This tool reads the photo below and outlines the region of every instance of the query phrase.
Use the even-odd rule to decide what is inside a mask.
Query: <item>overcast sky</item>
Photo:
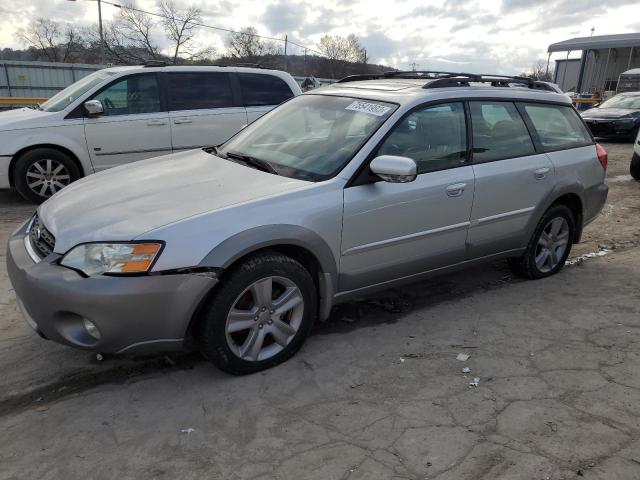
[[[283,37],[285,33],[296,42],[314,48],[323,34],[341,35],[356,34],[367,49],[370,61],[407,69],[414,61],[420,69],[439,69],[491,73],[516,74],[531,67],[538,59],[545,59],[548,44],[579,36],[589,36],[591,28],[595,26],[595,35],[640,32],[640,0],[486,0],[482,1],[470,0],[427,1],[423,0],[384,1],[330,0],[194,0],[202,8],[205,24],[234,29],[253,25],[261,34]],[[41,16],[62,22],[69,21],[79,26],[97,22],[97,6],[95,1],[81,0],[2,0],[0,4],[0,47],[23,48],[17,34],[18,29],[27,25],[28,20]],[[199,42],[216,45],[219,53],[223,51],[226,34],[200,29]],[[103,19],[107,21],[118,11],[113,6],[103,5]],[[153,0],[138,0],[135,5],[155,12]],[[191,4],[191,0],[176,0],[181,5]],[[565,54],[553,54],[552,59],[561,58]],[[300,53],[294,46],[291,53]]]

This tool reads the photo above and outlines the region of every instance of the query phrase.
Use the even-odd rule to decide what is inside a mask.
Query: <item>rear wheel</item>
[[[637,180],[640,180],[640,155],[634,152],[634,153],[631,160],[630,167],[630,173],[633,178]]]
[[[515,273],[530,279],[539,279],[555,274],[562,268],[570,252],[575,232],[575,222],[573,213],[569,208],[563,205],[557,205],[550,208],[542,217],[529,243],[525,252],[521,257],[509,259],[510,268]]]
[[[58,150],[50,148],[37,148],[22,155],[17,161],[13,170],[13,182],[19,193],[26,199],[39,204],[72,182],[80,178],[81,174],[79,168],[70,156]]]
[[[205,307],[194,332],[202,353],[220,369],[233,374],[246,374],[272,367],[289,359],[302,345],[312,326],[317,313],[317,298],[315,285],[311,276],[304,266],[292,258],[274,252],[261,254],[250,258],[232,271],[222,281],[221,285]]]

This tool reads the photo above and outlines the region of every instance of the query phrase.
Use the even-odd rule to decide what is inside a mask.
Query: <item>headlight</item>
[[[66,254],[59,263],[62,265],[80,271],[89,276],[95,276],[103,274],[120,274],[143,273],[148,271],[162,248],[162,243],[148,242],[150,243],[98,243],[78,245]]]

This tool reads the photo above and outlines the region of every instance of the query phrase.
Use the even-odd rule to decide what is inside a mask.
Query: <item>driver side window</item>
[[[418,174],[461,166],[465,162],[467,149],[466,132],[466,123],[463,103],[447,103],[425,108],[411,113],[397,124],[392,132],[378,149],[377,155],[397,155],[411,158],[416,162]]]
[[[156,74],[146,74],[128,77],[111,85],[96,95],[93,99],[101,101],[104,109],[104,116],[110,116],[149,113],[160,112],[160,95]]]

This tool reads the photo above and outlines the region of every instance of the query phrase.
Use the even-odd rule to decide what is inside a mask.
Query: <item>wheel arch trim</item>
[[[252,253],[269,247],[284,246],[290,245],[302,248],[310,253],[316,260],[320,269],[318,281],[320,305],[320,317],[323,321],[328,317],[333,301],[334,294],[337,290],[338,268],[334,255],[327,242],[316,233],[304,227],[293,225],[267,225],[252,228],[229,237],[211,250],[198,265],[198,267],[213,267],[226,269],[240,259]]]
[[[13,155],[9,165],[9,171],[8,171],[10,186],[15,187],[14,174],[15,165],[22,156],[30,151],[41,148],[47,148],[57,150],[69,156],[80,170],[80,178],[86,176],[87,172],[76,152],[69,148],[61,145],[48,143],[44,143],[40,144],[36,144],[27,146],[19,150]]]
[[[538,204],[530,218],[529,222],[526,228],[527,233],[525,239],[530,239],[534,232],[541,218],[549,208],[561,198],[569,195],[577,197],[580,203],[581,212],[579,218],[576,218],[575,226],[576,230],[573,243],[578,243],[581,236],[584,218],[584,210],[585,206],[583,196],[584,186],[576,181],[575,183],[558,184],[547,196],[543,201]]]

